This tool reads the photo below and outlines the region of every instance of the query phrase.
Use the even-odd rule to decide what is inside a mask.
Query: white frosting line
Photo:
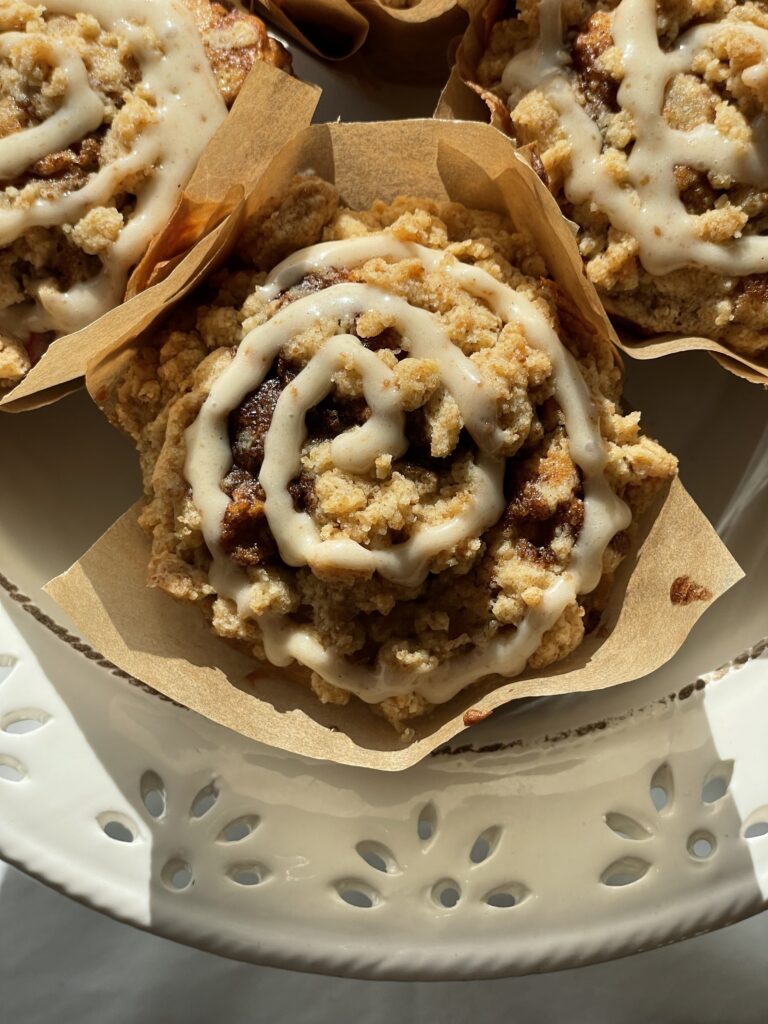
[[[354,451],[357,472],[365,472],[380,453],[388,453],[395,459],[407,451],[403,414],[396,390],[396,377],[375,354],[366,350],[357,338],[344,334],[329,341],[280,395],[266,439],[264,460],[259,479],[266,493],[266,516],[285,563],[326,571],[336,566],[367,575],[377,572],[393,582],[416,587],[427,576],[430,561],[439,553],[491,526],[503,512],[503,460],[487,455],[477,463],[472,499],[466,509],[448,522],[436,527],[421,527],[406,541],[384,550],[370,550],[350,540],[321,541],[319,531],[308,514],[295,512],[287,486],[300,470],[300,450],[306,436],[303,416],[331,390],[333,373],[350,361],[361,374],[365,396],[373,414],[364,426],[346,431],[333,441],[331,454],[337,468],[348,466]],[[308,304],[309,318],[360,313],[373,308],[392,313],[405,338],[404,347],[417,357],[424,348],[435,354],[437,333],[444,336],[443,349],[452,349],[468,364],[469,360],[435,327],[433,315],[409,306],[406,301],[367,285],[351,284],[330,288]],[[290,314],[296,312],[295,322],[306,326],[305,310],[297,310],[298,302],[288,308],[286,320],[275,318],[259,331],[257,343],[276,352],[295,332]],[[465,412],[472,416],[476,388],[473,372],[468,389],[459,381],[453,397],[462,397]],[[420,328],[430,337],[426,346]],[[464,420],[471,431],[473,418]],[[234,364],[226,372],[237,372]]]
[[[34,162],[51,153],[65,148],[71,143],[99,127],[104,117],[105,107],[99,96],[91,90],[86,69],[80,58],[55,39],[48,39],[46,48],[51,65],[59,68],[66,76],[69,86],[64,102],[49,119],[42,124],[31,127],[0,139],[0,167],[3,178],[8,179],[20,175]],[[0,56],[8,57],[16,44],[29,40],[27,33],[9,32],[0,36]]]
[[[655,0],[621,0],[613,13],[613,42],[620,52],[625,74],[618,92],[618,105],[632,116],[636,139],[627,160],[628,188],[618,184],[601,158],[601,132],[578,100],[574,85],[564,71],[568,58],[563,37],[562,0],[540,0],[540,33],[533,46],[509,60],[501,80],[507,93],[541,91],[559,112],[560,122],[571,144],[571,167],[564,184],[565,195],[574,205],[590,202],[608,216],[613,226],[637,239],[641,263],[650,274],[662,274],[693,265],[732,276],[768,272],[768,238],[749,236],[722,243],[708,242],[699,236],[700,217],[688,213],[680,198],[674,176],[676,164],[729,175],[739,183],[764,187],[768,179],[768,123],[764,114],[752,124],[752,145],[745,145],[724,135],[712,124],[703,124],[687,132],[669,126],[662,115],[666,90],[674,76],[690,71],[696,53],[709,44],[724,27],[723,23],[701,24],[682,34],[670,52],[662,51],[657,37]],[[768,50],[768,31],[745,21],[727,21],[728,30],[745,33]],[[742,78],[748,87],[751,80],[746,72]]]
[[[51,199],[40,199],[25,207],[11,205],[0,209],[0,245],[8,245],[35,226],[49,227],[75,223],[94,207],[105,206],[139,174],[148,173],[148,178],[139,185],[136,206],[118,237],[102,258],[103,270],[94,278],[61,293],[52,282],[41,286],[33,300],[0,312],[0,328],[23,338],[30,331],[72,332],[88,324],[122,300],[128,274],[168,218],[204,147],[227,114],[191,13],[177,0],[49,0],[43,10],[52,15],[92,14],[104,29],[115,33],[139,65],[144,93],[153,102],[156,122],[145,126],[133,143],[132,150],[99,169],[82,188]],[[103,123],[103,103],[89,81],[87,68],[76,52],[40,33],[54,61],[67,77],[67,91],[62,106],[48,120],[0,140],[0,181],[12,180],[40,157],[71,146]],[[30,33],[7,33],[0,37],[0,55],[32,37]],[[150,27],[158,46],[149,44],[141,26]]]
[[[497,523],[505,506],[503,482],[505,460],[497,454],[501,435],[494,402],[474,364],[451,341],[437,316],[379,288],[355,283],[336,285],[292,303],[246,336],[231,361],[214,382],[194,424],[187,430],[185,471],[212,559],[210,577],[217,594],[234,601],[241,616],[249,617],[251,584],[246,572],[226,557],[219,538],[229,499],[220,486],[232,464],[227,417],[263,380],[280,350],[291,337],[327,317],[345,319],[374,308],[389,316],[402,335],[402,349],[415,356],[437,361],[444,386],[456,402],[479,451],[471,473],[470,500],[460,513],[439,527],[421,526],[403,543],[372,551],[350,540],[323,541],[309,514],[296,512],[286,487],[299,471],[301,450],[306,434],[304,415],[331,390],[334,371],[351,365],[360,373],[371,418],[334,439],[331,453],[337,466],[364,473],[378,454],[403,455],[406,443],[394,374],[355,337],[344,332],[329,340],[280,395],[266,439],[260,482],[266,493],[266,517],[284,562],[330,572],[334,569],[381,576],[413,587],[424,580],[433,557]],[[529,343],[545,351],[551,361],[555,394],[564,415],[571,456],[583,473],[584,523],[567,570],[517,628],[504,630],[484,648],[458,655],[427,673],[382,666],[374,670],[348,662],[320,643],[311,630],[272,613],[258,616],[268,660],[279,666],[296,660],[330,682],[372,702],[414,690],[435,704],[449,699],[463,687],[488,674],[517,675],[568,605],[599,584],[606,544],[632,520],[629,510],[611,489],[604,474],[607,455],[588,391],[577,365],[543,315],[527,298],[479,269],[462,263],[449,255],[382,233],[314,246],[294,254],[272,272],[260,293],[268,301],[312,271],[354,267],[373,257],[419,260],[426,269],[440,269],[489,306],[503,321],[521,324]]]

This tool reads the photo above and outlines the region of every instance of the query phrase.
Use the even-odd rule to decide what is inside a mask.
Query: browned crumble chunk
[[[672,604],[679,605],[687,605],[697,601],[710,601],[712,598],[712,593],[708,588],[697,583],[688,576],[684,575],[676,578],[673,582],[670,589],[670,599]]]

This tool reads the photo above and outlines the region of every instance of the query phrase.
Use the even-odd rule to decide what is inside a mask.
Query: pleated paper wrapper
[[[325,59],[340,60],[358,54],[357,66],[366,65],[376,74],[390,80],[433,81],[442,84],[448,71],[448,52],[451,42],[465,30],[468,19],[463,0],[420,0],[412,6],[393,7],[376,0],[252,0],[251,8],[311,52]]]

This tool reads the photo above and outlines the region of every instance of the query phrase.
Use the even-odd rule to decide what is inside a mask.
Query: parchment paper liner
[[[383,77],[403,80],[444,80],[448,69],[447,54],[449,43],[466,29],[467,17],[462,0],[422,0],[413,7],[397,9],[388,7],[379,0],[253,0],[250,6],[259,14],[263,14],[279,28],[311,52],[326,59],[345,59],[357,53]]]
[[[46,588],[94,646],[115,664],[169,697],[251,738],[301,754],[350,764],[390,770],[404,769],[462,730],[466,723],[515,698],[596,689],[642,676],[672,657],[709,601],[677,606],[670,602],[670,586],[677,577],[688,575],[716,597],[742,576],[739,569],[683,487],[675,481],[656,518],[646,521],[647,535],[635,545],[600,629],[567,660],[540,674],[470,688],[414,724],[415,738],[406,746],[389,725],[356,699],[345,707],[321,704],[306,686],[291,680],[289,671],[267,668],[213,634],[199,609],[175,601],[145,584],[150,542],[136,523],[138,505],[126,513],[70,570]],[[319,125],[300,132],[269,162],[247,203],[253,210],[282,188],[295,172],[310,169],[335,182],[348,206],[366,208],[377,198],[390,199],[402,193],[444,198],[506,211],[534,235],[556,281],[570,329],[609,345],[612,331],[592,289],[586,284],[574,241],[551,196],[499,132],[485,125],[419,120],[407,122]],[[103,402],[110,384],[136,345],[152,342],[150,331],[142,339],[138,334],[227,253],[239,228],[244,209],[240,203],[175,269],[170,278],[141,296],[148,305],[132,325],[126,315],[112,348],[90,364],[86,381],[95,400]],[[158,299],[176,274],[176,285],[163,304]]]
[[[506,134],[511,135],[513,130],[509,110],[500,98],[477,84],[475,72],[494,24],[510,11],[508,0],[466,0],[465,5],[469,14],[469,24],[456,50],[455,61],[448,81],[441,94],[434,117],[449,120],[477,120],[489,122]],[[714,339],[673,334],[647,336],[625,324],[617,324],[619,344],[623,351],[636,359],[648,360],[686,351],[699,350],[709,352],[716,361],[731,373],[748,381],[768,387],[768,357],[759,362],[731,350]]]
[[[129,328],[172,300],[190,272],[176,273],[173,260],[216,226],[242,197],[242,184],[254,181],[269,158],[296,130],[310,121],[320,96],[319,88],[306,84],[259,60],[247,78],[230,113],[204,151],[194,173],[162,235],[155,239],[128,283],[128,300],[79,332],[59,338],[19,384],[7,392],[0,391],[0,412],[19,412],[47,405],[80,387],[88,361]],[[136,294],[148,285],[151,273],[162,261],[163,288],[151,296]],[[280,103],[286,107],[276,119],[274,111]],[[249,126],[246,133],[237,127],[245,123]],[[195,259],[202,259],[205,253],[198,253]]]

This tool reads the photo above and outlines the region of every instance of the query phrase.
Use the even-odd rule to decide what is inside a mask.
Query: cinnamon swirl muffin
[[[346,703],[353,695],[374,706],[399,728],[476,681],[547,667],[572,652],[598,621],[638,516],[675,469],[675,459],[640,431],[638,414],[620,411],[621,374],[610,344],[561,329],[545,266],[528,238],[498,214],[412,197],[358,211],[342,208],[335,188],[318,178],[303,177],[248,222],[228,263],[133,352],[109,394],[100,396],[109,418],[134,439],[140,451],[148,499],[140,521],[153,540],[149,583],[202,608],[218,635],[246,644],[258,660],[292,668],[324,702]]]
[[[578,224],[578,241],[587,270],[609,312],[647,334],[671,332],[714,339],[757,361],[768,358],[768,138],[765,125],[768,106],[768,3],[722,0],[521,0],[489,30],[485,51],[471,75],[516,141],[532,146],[542,172],[565,214]]]
[[[140,260],[151,238],[167,220],[202,151],[222,120],[256,58],[287,68],[290,59],[282,48],[268,38],[262,22],[232,5],[199,0],[51,0],[43,4],[10,0],[0,4],[0,335],[0,386],[17,383],[55,337],[78,330],[121,301],[130,269]]]

